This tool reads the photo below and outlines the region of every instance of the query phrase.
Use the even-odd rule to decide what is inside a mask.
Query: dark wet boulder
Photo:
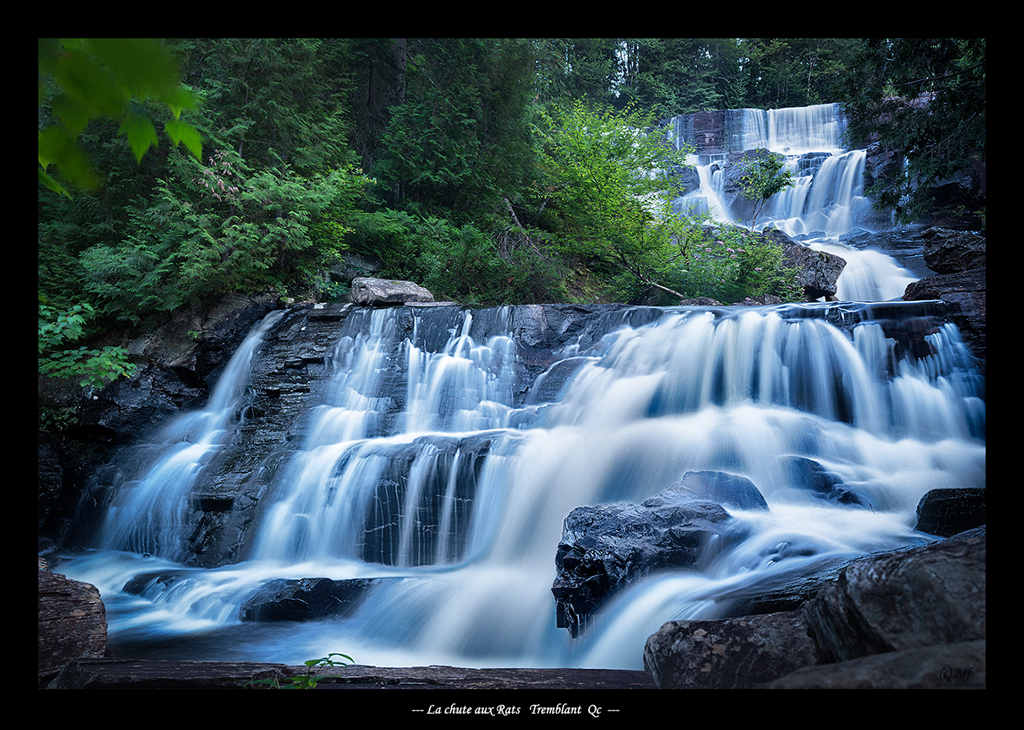
[[[565,518],[561,540],[556,552],[557,574],[551,590],[556,600],[558,626],[577,636],[591,613],[596,612],[617,591],[657,570],[692,567],[698,564],[708,543],[714,536],[728,533],[729,514],[720,504],[696,497],[684,487],[673,487],[641,504],[620,503],[576,508]]]
[[[693,471],[685,473],[678,484],[644,503],[646,505],[663,503],[674,497],[685,495],[718,503],[727,508],[732,507],[743,510],[768,510],[767,502],[757,488],[748,478],[719,471]]]
[[[337,617],[350,615],[368,590],[377,585],[381,579],[363,579],[333,580],[326,578],[305,578],[301,579],[280,579],[267,582],[243,602],[239,610],[239,619],[246,622],[301,621],[333,616]]]
[[[986,490],[982,488],[933,489],[923,496],[917,507],[917,523],[915,529],[935,536],[948,537],[986,524]]]
[[[838,504],[866,506],[870,508],[870,502],[866,496],[853,489],[844,486],[841,478],[823,467],[820,463],[803,457],[787,456],[781,458],[790,486],[809,493],[822,500]]]

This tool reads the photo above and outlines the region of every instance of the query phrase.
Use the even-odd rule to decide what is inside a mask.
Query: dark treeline
[[[143,154],[132,148],[124,120],[94,118],[78,137],[101,182],[95,190],[63,196],[39,185],[39,291],[49,315],[86,304],[96,327],[121,321],[149,327],[180,306],[202,307],[228,291],[267,292],[332,301],[346,297],[346,282],[329,276],[330,265],[345,251],[381,261],[380,276],[415,279],[441,296],[472,304],[613,300],[626,301],[658,291],[687,296],[789,293],[784,274],[753,279],[749,272],[773,266],[772,252],[749,245],[744,267],[708,272],[689,259],[698,221],[668,223],[636,203],[638,193],[671,194],[671,180],[655,190],[638,188],[633,175],[618,174],[632,166],[669,166],[680,159],[656,140],[639,146],[629,131],[678,114],[725,108],[773,108],[845,101],[865,117],[875,114],[883,98],[941,92],[951,83],[974,94],[949,112],[975,137],[957,136],[941,168],[928,160],[942,174],[984,153],[984,41],[855,39],[491,39],[469,38],[165,39],[163,44],[177,57],[180,82],[197,100],[180,115],[202,138],[201,157],[161,136]],[[52,124],[66,106],[66,90],[42,72],[43,53],[62,53],[61,41],[40,41],[40,130]],[[131,98],[132,117],[171,131],[171,112],[149,98]],[[911,151],[920,145],[904,126],[898,144]],[[891,135],[862,121],[857,133]],[[727,293],[706,288],[725,277],[732,288]],[[580,131],[605,129],[599,140]]]

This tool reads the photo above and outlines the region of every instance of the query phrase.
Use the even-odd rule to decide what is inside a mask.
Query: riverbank
[[[359,665],[313,668],[270,663],[145,660],[110,658],[78,659],[66,665],[55,675],[40,678],[41,687],[57,689],[243,689],[256,680],[260,686],[273,687],[275,681],[284,687],[289,678],[315,676],[317,689],[548,690],[602,690],[657,689],[653,681],[644,671],[623,670],[559,668],[492,668],[480,669],[443,666],[411,667],[376,667]]]

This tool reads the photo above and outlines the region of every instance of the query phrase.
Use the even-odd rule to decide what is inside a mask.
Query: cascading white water
[[[821,317],[827,307],[754,308],[727,315],[695,309],[665,310],[652,324],[614,329],[593,349],[567,348],[549,371],[568,363],[577,369],[561,394],[515,406],[510,392],[518,345],[504,310],[496,312],[499,332],[478,336],[474,311],[416,311],[413,336],[396,327],[399,310],[356,310],[335,352],[335,376],[305,443],[274,483],[250,560],[224,569],[188,571],[170,559],[103,552],[68,563],[68,575],[98,585],[110,606],[110,631],[132,650],[192,658],[242,658],[296,663],[337,650],[376,665],[445,664],[468,666],[593,666],[639,668],[643,640],[665,621],[682,616],[715,616],[717,595],[835,555],[854,555],[922,540],[913,530],[916,503],[929,488],[984,485],[984,406],[977,377],[955,329],[947,324],[928,336],[928,357],[911,357],[866,310],[852,310],[863,321],[841,329]],[[564,517],[575,507],[621,500],[640,502],[677,481],[686,471],[707,469],[745,475],[757,485],[771,508],[766,514],[729,510],[750,537],[715,557],[705,568],[655,575],[618,596],[583,637],[574,640],[555,626],[553,601],[554,557]],[[238,606],[269,578],[385,578],[346,619],[260,627],[239,623]],[[869,507],[825,503],[791,487],[779,462],[784,455],[814,459],[866,498]],[[186,574],[137,598],[121,591],[136,573],[182,573]],[[442,319],[451,324],[446,342],[430,347],[417,333]],[[394,419],[365,418],[395,398],[405,401]]]
[[[767,111],[768,123],[768,138],[766,146],[769,150],[789,155],[799,155],[809,152],[826,152],[835,153],[843,151],[843,135],[845,127],[839,105],[829,103],[802,107],[776,109]]]
[[[263,336],[284,314],[279,311],[268,315],[249,334],[229,362],[205,409],[183,414],[166,425],[157,436],[157,443],[163,445],[158,459],[145,467],[140,476],[122,489],[108,513],[103,531],[105,548],[158,555],[171,560],[180,560],[188,553],[183,534],[190,508],[189,495],[198,474],[230,435],[227,426],[235,414],[239,397],[244,393],[251,360],[261,345]]]
[[[822,104],[804,107],[769,110],[734,110],[741,118],[735,125],[738,131],[729,139],[729,151],[736,152],[763,148],[785,155],[787,167],[795,174],[793,186],[775,195],[766,206],[758,225],[776,227],[814,249],[836,254],[848,262],[839,280],[838,298],[844,301],[886,301],[900,297],[906,285],[917,278],[884,252],[851,248],[838,242],[839,238],[855,228],[878,229],[880,216],[864,193],[865,150],[844,148],[843,134],[846,126],[839,104]],[[681,213],[687,200],[699,199],[705,201],[716,221],[742,223],[732,211],[722,183],[722,159],[706,159],[703,164],[691,158],[698,171],[700,189],[681,199],[676,207]],[[807,163],[806,169],[800,170],[801,162]]]
[[[885,317],[865,303],[705,310],[686,307],[647,311],[634,327],[617,320],[594,346],[568,343],[533,382],[523,382],[525,343],[512,308],[473,311],[456,307],[389,309],[352,308],[329,359],[333,373],[303,430],[304,438],[271,483],[258,485],[262,508],[245,561],[213,570],[183,566],[191,484],[224,439],[262,336],[275,320],[266,320],[233,358],[207,408],[173,422],[146,468],[117,495],[97,551],[69,557],[60,570],[101,588],[115,653],[166,658],[256,660],[295,664],[337,650],[364,664],[395,665],[640,667],[643,641],[669,619],[719,616],[733,594],[841,556],[854,556],[929,539],[914,530],[916,504],[930,488],[985,486],[985,386],[954,326],[929,320],[921,338],[908,342],[895,317],[929,317],[909,303],[885,305]],[[556,625],[552,585],[563,520],[573,508],[625,500],[636,504],[671,486],[688,471],[719,470],[749,478],[765,496],[768,511],[728,510],[743,539],[710,553],[699,567],[654,574],[614,596],[576,640]],[[379,578],[351,616],[300,623],[242,623],[239,606],[271,578]],[[863,151],[830,150],[819,170],[775,202],[774,219],[783,229],[836,233],[855,218]],[[825,109],[783,113],[743,112],[742,139],[770,139],[791,149],[833,144],[835,129],[808,131]],[[889,260],[860,265],[872,251],[848,258],[839,293],[846,302],[880,302],[899,296],[906,278]],[[813,460],[862,498],[861,504],[828,503],[794,486],[783,463],[789,457]],[[712,202],[723,192],[707,169],[701,183]],[[843,247],[825,238],[810,245]],[[816,141],[799,143],[794,130]]]

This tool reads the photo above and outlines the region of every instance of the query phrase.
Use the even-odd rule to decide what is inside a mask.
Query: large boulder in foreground
[[[419,285],[409,281],[382,279],[366,277],[358,277],[352,280],[350,291],[350,300],[355,304],[376,306],[397,305],[413,302],[433,302],[434,298],[431,292]]]
[[[950,539],[911,550],[883,554],[851,564],[836,582],[824,589],[804,606],[804,615],[823,662],[830,663],[899,650],[986,639],[986,539],[982,536],[963,540]]]
[[[660,688],[689,689],[738,689],[747,688],[781,677],[806,666],[816,664],[815,649],[800,610],[756,616],[719,620],[670,621],[648,639],[644,649],[644,667]]]
[[[100,658],[107,654],[107,626],[104,606],[97,588],[89,584],[69,579],[63,575],[50,572],[45,560],[38,559],[38,672],[40,676],[55,671],[72,659],[83,658]]]
[[[670,621],[647,639],[643,666],[661,688],[934,688],[985,687],[986,584],[984,527],[933,544],[867,556],[852,563],[799,610],[726,619]]]

